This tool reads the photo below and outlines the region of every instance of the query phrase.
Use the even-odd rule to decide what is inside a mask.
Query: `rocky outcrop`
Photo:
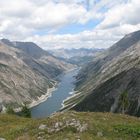
[[[53,126],[48,126],[45,124],[41,124],[38,128],[40,131],[45,130],[50,134],[56,133],[64,130],[69,128],[70,129],[76,132],[77,132],[81,133],[86,131],[88,128],[88,124],[86,123],[80,122],[80,121],[75,119],[74,117],[73,119],[65,120],[59,122],[55,122],[55,123],[51,125]]]
[[[7,140],[61,140],[138,140],[140,136],[139,129],[140,131],[140,119],[136,117],[132,117],[127,115],[108,113],[103,113],[81,112],[68,112],[70,111],[63,113],[58,112],[47,118],[33,119],[32,118],[28,119],[12,115],[5,114],[1,114],[0,117],[0,137],[4,138]],[[11,129],[9,128],[12,128],[12,132],[11,134]]]

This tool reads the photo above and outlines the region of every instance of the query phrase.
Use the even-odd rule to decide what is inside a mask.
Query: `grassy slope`
[[[27,119],[15,116],[5,115],[0,115],[0,137],[2,137],[6,139],[7,140],[37,140],[39,136],[43,137],[44,139],[51,140],[79,140],[77,139],[84,140],[140,140],[140,119],[138,118],[122,115],[118,114],[102,113],[88,113],[90,112],[83,113],[71,112],[67,112],[65,113],[59,113],[55,115],[52,117],[44,119]],[[64,125],[66,121],[71,120],[71,119],[75,119],[80,121],[80,123],[87,123],[88,125],[87,130],[81,133],[76,131],[76,129],[72,127],[66,127],[57,132],[54,132],[49,134],[46,129],[44,130],[39,130],[40,123],[41,124],[46,124],[48,128],[49,127],[52,127],[57,122],[62,122]]]

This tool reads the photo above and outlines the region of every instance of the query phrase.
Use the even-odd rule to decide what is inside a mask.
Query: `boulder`
[[[41,124],[39,127],[40,130],[45,130],[47,127],[47,125]]]
[[[7,140],[4,138],[0,138],[0,140]]]

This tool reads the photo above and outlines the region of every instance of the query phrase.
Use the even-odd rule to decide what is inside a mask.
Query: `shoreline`
[[[31,100],[33,101],[29,104],[27,104],[28,108],[30,109],[44,102],[49,98],[50,98],[55,90],[57,90],[57,86],[59,85],[59,82],[56,82],[52,88],[48,88],[47,92],[39,97],[37,97],[37,100]],[[65,108],[64,104],[64,101],[76,95],[75,93],[76,91],[75,92],[73,88],[72,92],[69,93],[70,96],[68,97],[64,100],[63,101],[61,105],[62,105],[62,108],[64,106]],[[68,70],[63,74],[65,74],[77,69],[78,68],[74,68],[72,69]],[[14,111],[16,112],[20,112],[21,111],[21,107],[17,108],[15,108]],[[60,109],[61,111],[61,108]]]
[[[40,96],[40,98],[39,96],[37,100],[34,100],[29,104],[26,106],[30,109],[44,102],[49,98],[50,98],[55,90],[57,90],[57,87],[58,83],[56,82],[54,86],[51,88],[49,88],[47,92],[43,95]],[[16,112],[20,112],[21,111],[21,107],[17,108],[15,108],[14,111]]]
[[[65,105],[65,101],[66,101],[82,93],[77,91],[76,92],[73,88],[71,92],[69,92],[69,94],[70,96],[63,100],[61,104],[62,107],[58,110],[61,112],[61,110],[62,110],[68,106],[71,104],[69,104]],[[81,68],[80,66],[79,71]],[[77,69],[76,67],[75,69]],[[73,104],[73,106],[74,106],[74,105]]]
[[[68,73],[77,69],[79,69],[79,67],[75,67],[73,68],[68,70],[64,72],[64,74]]]
[[[32,108],[44,102],[49,98],[50,98],[55,90],[57,90],[57,85],[58,87],[59,82],[56,82],[54,85],[54,87],[48,89],[47,93],[43,95],[42,94],[39,98],[38,96],[38,100],[33,100],[32,103],[31,103],[27,106],[30,108]],[[63,74],[65,74],[72,71],[77,69],[78,68],[74,68],[69,70],[68,70]]]
[[[32,103],[31,103],[27,106],[30,108],[32,108],[42,103],[52,96],[53,93],[56,89],[57,91],[56,85],[53,87],[48,89],[47,93],[43,95],[40,96],[40,98],[39,96],[37,100],[33,100]]]
[[[60,111],[64,109],[65,108],[71,104],[69,104],[65,105],[65,101],[66,101],[80,94],[81,94],[81,92],[73,91],[68,94],[72,95],[63,100],[62,105],[61,103],[62,108],[61,106]]]

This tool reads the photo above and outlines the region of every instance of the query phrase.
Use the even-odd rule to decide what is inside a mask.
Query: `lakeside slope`
[[[103,52],[97,59],[95,59],[90,63],[81,69],[77,77],[75,78],[77,79],[76,86],[75,90],[81,94],[75,94],[78,96],[75,96],[64,102],[66,106],[67,104],[67,108],[72,108],[73,110],[80,111],[103,112],[121,112],[122,110],[121,106],[122,102],[120,102],[121,95],[126,91],[126,92],[128,103],[126,107],[125,108],[125,113],[130,115],[139,116],[140,116],[140,60],[140,30],[137,31],[129,34],[124,36],[124,37],[108,49]]]

